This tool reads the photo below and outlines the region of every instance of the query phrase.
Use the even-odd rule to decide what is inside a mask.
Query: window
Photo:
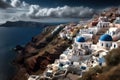
[[[66,64],[70,65],[70,62],[66,62]]]
[[[103,46],[103,43],[100,45]]]
[[[73,62],[70,63],[73,65]]]
[[[116,48],[116,45],[114,43],[114,48]]]
[[[79,52],[79,55],[81,55],[81,52]]]
[[[106,43],[106,47],[109,47],[108,43],[107,45]]]
[[[82,43],[81,46],[82,48]]]
[[[60,63],[59,66],[62,67],[65,65],[62,63]]]
[[[62,56],[61,55],[60,59],[64,59],[66,57]]]
[[[113,35],[115,35],[115,32],[113,30]]]
[[[105,27],[103,24],[103,29]]]

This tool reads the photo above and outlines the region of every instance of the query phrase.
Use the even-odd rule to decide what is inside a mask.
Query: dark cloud
[[[62,6],[66,5],[74,7],[75,6],[85,6],[95,8],[101,8],[113,6],[119,6],[120,4],[120,0],[21,0],[31,4],[37,4],[42,6],[43,7],[53,7]]]
[[[2,0],[0,0],[0,8],[7,8],[12,6],[6,2]]]
[[[32,20],[30,21],[34,20],[36,21],[46,19],[56,18],[59,19],[66,19],[70,18],[68,19],[72,18],[76,19],[81,18],[79,19],[83,18],[82,19],[86,18],[90,18],[95,14],[97,14],[107,9],[107,8],[111,8],[112,7],[102,8],[98,9],[94,8],[87,6],[89,7],[83,6],[71,6],[67,5],[54,7],[44,7],[40,5],[31,4],[24,2],[26,1],[18,0],[10,0],[9,4],[8,2],[7,4],[6,0],[2,1],[3,0],[0,0],[0,8],[4,8],[11,7],[12,5],[12,8],[5,9],[3,12],[3,9],[1,9],[0,16],[1,14],[0,18],[0,22],[2,21],[6,22],[4,21],[8,21],[13,20],[13,21],[20,20],[29,20],[27,21]],[[48,3],[47,1],[46,3]],[[119,11],[120,13],[120,10]]]

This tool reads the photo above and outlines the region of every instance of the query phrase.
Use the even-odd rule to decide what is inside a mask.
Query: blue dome
[[[100,39],[102,41],[112,41],[113,40],[111,36],[107,34],[105,34],[101,36]]]
[[[85,38],[84,37],[80,37],[75,40],[78,42],[85,42]]]

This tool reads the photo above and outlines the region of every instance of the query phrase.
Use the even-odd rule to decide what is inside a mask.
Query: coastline
[[[15,60],[14,61],[15,66],[16,66],[18,71],[17,72],[13,78],[12,80],[27,80],[27,76],[31,74],[39,74],[43,72],[46,68],[47,65],[54,62],[55,59],[58,59],[60,54],[62,54],[63,51],[69,46],[70,46],[71,42],[69,41],[63,40],[59,38],[56,34],[53,36],[50,35],[53,30],[54,28],[55,30],[55,26],[49,26],[51,27],[46,27],[41,34],[39,34],[36,36],[32,38],[31,42],[30,42],[23,47],[18,46],[16,50],[17,56]],[[46,63],[48,64],[43,64]],[[57,44],[59,45],[56,45]]]
[[[12,27],[0,27],[0,35],[1,37],[0,42],[1,40],[0,47],[0,60],[1,58],[0,64],[1,62],[0,67],[0,76],[2,80],[11,80],[11,79],[15,73],[16,71],[16,69],[12,62],[15,58],[16,56],[15,51],[11,50],[17,45],[15,44],[19,44],[23,45],[29,42],[33,36],[38,35],[36,34],[42,33],[40,32],[44,29],[40,27],[19,27],[19,24],[18,26]]]

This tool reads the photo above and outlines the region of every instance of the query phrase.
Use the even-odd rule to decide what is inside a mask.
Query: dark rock
[[[13,49],[16,51],[24,50],[23,49],[23,47],[19,45],[18,45]]]
[[[47,44],[48,43],[41,43],[37,46],[35,47],[38,49],[45,47]]]

